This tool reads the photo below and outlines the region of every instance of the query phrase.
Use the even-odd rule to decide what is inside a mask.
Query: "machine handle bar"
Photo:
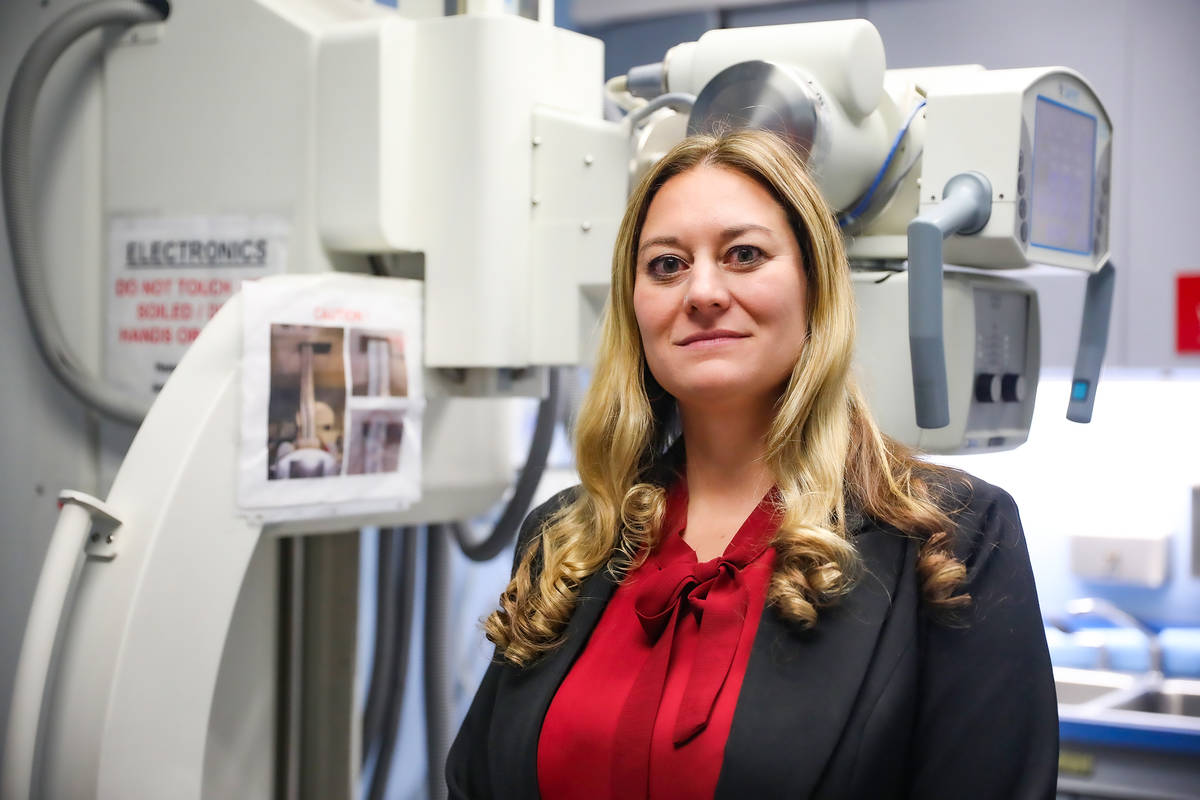
[[[1088,276],[1079,343],[1074,369],[1067,418],[1073,422],[1086,423],[1091,421],[1097,383],[1107,344],[1115,284],[1115,268],[1110,259],[1098,271]]]
[[[907,228],[908,247],[909,339],[917,425],[924,430],[949,426],[949,402],[943,326],[943,241],[949,234],[974,234],[986,225],[991,213],[991,185],[985,176],[977,172],[964,172],[952,177],[945,186],[942,200],[912,221]]]
[[[5,800],[27,800],[35,796],[35,774],[44,735],[41,724],[49,699],[47,689],[54,675],[70,599],[77,584],[77,564],[92,532],[105,537],[121,523],[102,502],[81,492],[65,491],[59,495],[60,511],[35,592],[18,660],[4,752],[4,764],[0,795]]]

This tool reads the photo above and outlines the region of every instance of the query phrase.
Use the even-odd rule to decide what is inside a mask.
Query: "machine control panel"
[[[1024,401],[1026,381],[1023,375],[1011,372],[1000,374],[989,372],[981,372],[976,375],[974,395],[976,401],[981,403],[1012,402],[1018,403]]]
[[[1031,320],[1033,297],[1028,293],[978,285],[974,289],[975,323],[974,384],[967,424],[967,437],[977,439],[976,447],[1001,448],[1012,446],[1011,437],[1026,438],[1034,397],[1027,387],[1036,385],[1038,370],[1035,351],[1031,350],[1031,334],[1036,337],[1036,321]]]

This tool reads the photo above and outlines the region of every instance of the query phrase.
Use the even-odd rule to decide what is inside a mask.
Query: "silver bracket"
[[[121,521],[110,507],[102,501],[83,492],[72,490],[60,492],[58,500],[60,508],[68,504],[76,505],[86,510],[91,519],[91,526],[85,544],[84,550],[88,557],[108,561],[114,560],[119,550]]]

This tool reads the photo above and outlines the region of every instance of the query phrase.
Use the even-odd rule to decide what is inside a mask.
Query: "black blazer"
[[[934,622],[922,613],[915,564],[919,542],[872,520],[862,521],[853,537],[866,569],[853,590],[832,607],[823,610],[814,629],[804,632],[767,607],[758,629],[725,750],[715,798],[961,798],[1007,800],[1054,797],[1057,771],[1058,723],[1053,675],[1026,547],[1015,503],[1007,493],[976,478],[951,490],[957,526],[956,553],[969,571],[965,587],[973,602],[958,627]],[[562,645],[523,670],[499,661],[490,664],[449,755],[446,772],[451,798],[537,798],[537,746],[543,718],[557,689],[586,642],[616,586],[603,569],[586,580]],[[517,553],[522,552],[549,513],[568,498],[560,495],[531,513],[522,530]]]

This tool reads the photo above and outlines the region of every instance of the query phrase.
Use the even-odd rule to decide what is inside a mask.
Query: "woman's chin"
[[[749,391],[743,382],[708,381],[691,383],[672,393],[683,410],[731,412],[732,411],[770,408],[773,400],[768,394]]]

